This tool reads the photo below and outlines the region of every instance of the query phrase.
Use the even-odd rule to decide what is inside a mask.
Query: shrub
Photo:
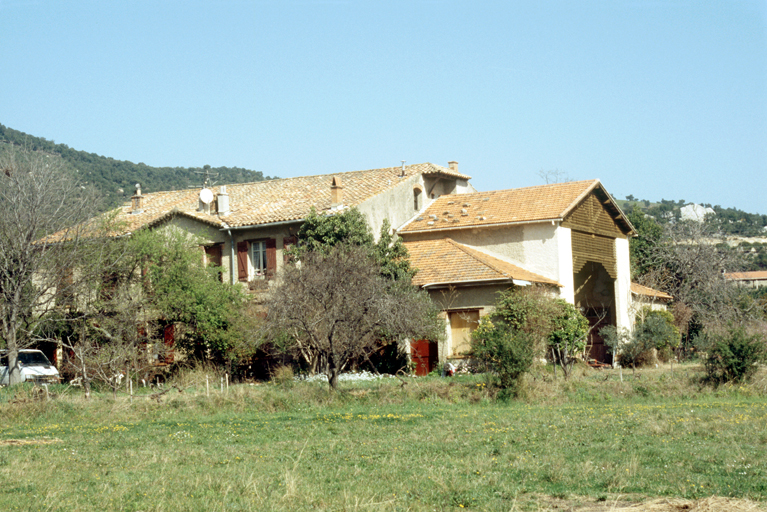
[[[553,319],[553,329],[549,335],[548,340],[551,347],[557,351],[558,358],[570,358],[579,353],[583,353],[587,343],[586,337],[589,325],[587,320],[575,306],[561,299],[554,300],[557,310],[556,315]]]
[[[292,366],[282,365],[275,368],[272,372],[272,381],[276,384],[284,386],[292,386],[294,379],[295,375]]]
[[[642,338],[643,345],[648,347],[657,349],[659,357],[662,361],[666,361],[671,358],[673,350],[678,347],[681,340],[681,336],[678,328],[675,324],[675,320],[674,316],[671,312],[663,310],[655,310],[645,307],[637,314],[636,323],[636,335]]]
[[[516,396],[520,386],[522,376],[530,369],[533,361],[533,349],[534,343],[531,334],[525,332],[512,329],[496,327],[490,320],[484,317],[473,334],[472,339],[473,355],[489,367],[494,373],[497,386],[502,389],[501,396]]]
[[[743,327],[737,327],[729,330],[725,335],[713,335],[713,344],[705,361],[706,379],[716,385],[733,381],[741,382],[749,380],[757,370],[758,364],[767,358],[767,350],[765,346],[765,338],[760,334],[749,335]]]
[[[647,332],[643,332],[639,329],[630,332],[625,329],[618,329],[614,326],[607,326],[599,331],[606,344],[622,366],[640,367],[652,362],[654,359],[651,351],[653,347],[652,337]]]

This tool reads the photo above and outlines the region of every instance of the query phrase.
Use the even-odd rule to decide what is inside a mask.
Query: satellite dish
[[[214,197],[213,192],[209,189],[207,188],[203,188],[205,189],[202,189],[199,196],[201,201],[205,204],[209,204],[213,201]]]

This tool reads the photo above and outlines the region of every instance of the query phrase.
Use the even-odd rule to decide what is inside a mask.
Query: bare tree
[[[743,309],[739,290],[725,279],[724,273],[740,270],[743,264],[738,254],[726,248],[724,235],[716,230],[711,224],[694,221],[683,221],[665,225],[660,239],[651,241],[647,250],[645,265],[648,271],[638,279],[643,284],[666,291],[672,295],[676,302],[680,302],[692,310],[693,315],[703,324],[715,324],[740,319],[754,312]],[[686,326],[679,326],[683,332]]]
[[[564,171],[558,169],[550,170],[545,170],[541,169],[538,173],[538,176],[542,179],[548,184],[564,182],[571,181],[569,175]]]
[[[31,343],[31,334],[40,318],[54,307],[57,301],[75,282],[74,269],[84,246],[83,230],[95,228],[82,223],[93,213],[94,197],[65,171],[58,156],[14,150],[5,151],[0,159],[0,318],[3,339],[9,352],[10,385],[19,384],[21,377],[18,362],[18,351]],[[55,233],[57,237],[45,239]]]
[[[272,340],[287,340],[288,347],[299,354],[314,370],[322,370],[327,374],[331,389],[336,389],[339,374],[355,360],[363,360],[383,344],[391,343],[410,338],[441,339],[445,326],[439,318],[436,307],[426,294],[404,281],[395,281],[381,277],[381,267],[376,264],[367,248],[340,244],[325,252],[306,252],[300,262],[285,267],[267,301],[268,315],[266,321]]]

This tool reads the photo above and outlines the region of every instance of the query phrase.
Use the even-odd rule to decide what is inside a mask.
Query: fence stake
[[[221,377],[220,382],[221,390],[222,395],[224,391],[224,379],[225,378]]]
[[[210,397],[209,396],[209,378],[207,374],[206,376],[206,396]]]
[[[227,372],[226,375],[226,388],[228,394],[229,384],[229,376]]]

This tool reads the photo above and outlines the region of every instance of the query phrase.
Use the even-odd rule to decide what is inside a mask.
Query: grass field
[[[574,508],[585,504],[638,502],[658,496],[697,499],[714,495],[767,502],[767,400],[764,371],[756,384],[713,389],[698,387],[694,368],[647,372],[639,379],[626,372],[622,383],[617,373],[584,371],[570,382],[554,381],[542,373],[528,383],[528,399],[497,403],[480,376],[415,379],[402,388],[397,380],[344,385],[340,393],[331,394],[319,384],[233,386],[223,393],[184,381],[185,392],[170,391],[159,403],[144,396],[98,395],[87,403],[79,391],[62,387],[50,390],[57,396],[47,400],[26,388],[0,390],[0,508],[7,510],[444,510],[541,510],[558,499]]]

